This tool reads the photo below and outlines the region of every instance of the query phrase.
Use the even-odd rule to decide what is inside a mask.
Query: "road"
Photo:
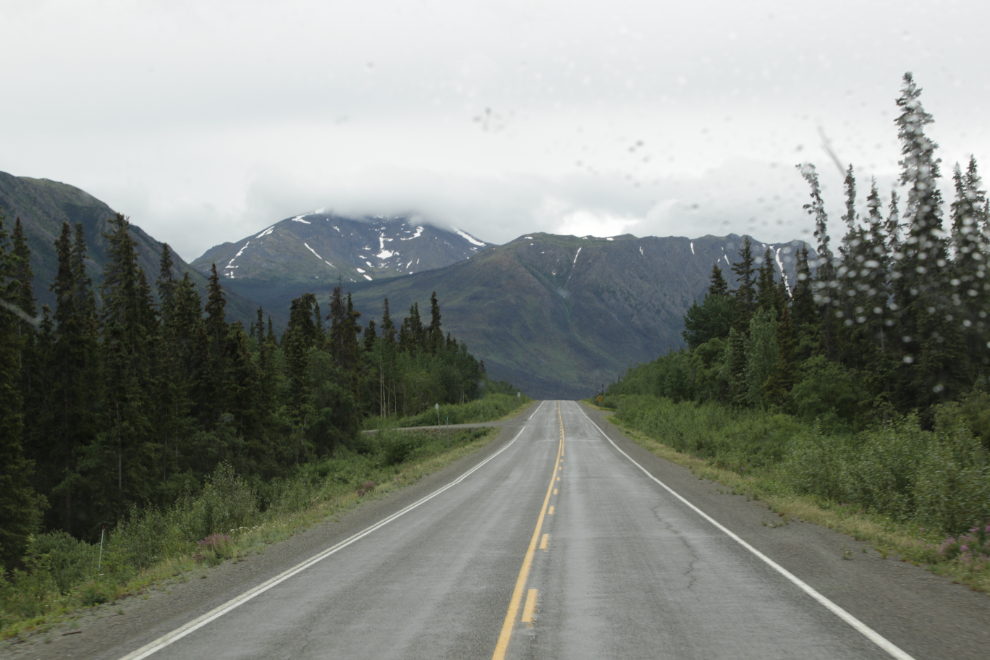
[[[889,658],[986,657],[989,600],[908,565],[860,553],[852,561],[843,560],[844,537],[810,524],[798,523],[779,529],[759,524],[767,510],[738,496],[716,494],[714,486],[645,453],[576,402],[541,403],[523,424],[505,428],[503,439],[469,469],[394,511],[385,511],[363,529],[275,576],[259,580],[202,611],[173,616],[90,657],[162,660],[184,658],[734,658]]]

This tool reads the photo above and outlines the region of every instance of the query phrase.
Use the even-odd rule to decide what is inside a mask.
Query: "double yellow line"
[[[558,401],[558,417],[561,431],[557,457],[544,502],[539,515],[535,530],[528,548],[517,580],[503,625],[493,656],[493,660],[503,660],[505,656],[514,627],[537,545],[545,516],[546,516],[550,499],[560,468],[560,464],[563,457],[565,440],[560,404]],[[527,600],[527,610],[535,609],[535,598],[532,594]]]

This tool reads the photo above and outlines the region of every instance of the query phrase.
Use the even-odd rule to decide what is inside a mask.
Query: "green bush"
[[[990,519],[990,460],[984,444],[967,429],[973,413],[959,405],[942,406],[936,414],[936,431],[925,431],[915,414],[856,433],[836,415],[833,407],[810,426],[786,414],[734,408],[718,403],[680,403],[648,396],[609,394],[608,401],[617,408],[616,419],[678,450],[711,460],[716,466],[741,471],[756,467],[776,476],[784,487],[798,493],[813,495],[839,503],[854,504],[902,522],[914,521],[947,534],[959,534]]]
[[[403,428],[425,426],[432,426],[441,425],[452,424],[469,424],[496,420],[517,409],[520,405],[532,401],[526,397],[505,394],[489,393],[483,398],[461,404],[441,404],[439,410],[439,417],[437,410],[432,406],[419,414],[398,418],[383,419],[379,417],[366,419],[365,427],[370,429],[392,427]]]
[[[92,580],[84,583],[77,588],[77,596],[80,602],[84,606],[89,607],[107,602],[111,599],[112,592],[108,585],[96,580]]]
[[[230,464],[222,462],[211,477],[200,495],[194,499],[188,499],[179,506],[182,511],[180,516],[183,538],[190,540],[202,539],[212,534],[229,532],[243,526],[250,526],[258,513],[258,506],[256,493],[245,480],[235,474]]]
[[[957,407],[942,408],[936,416],[937,422],[935,435],[919,465],[917,479],[917,517],[919,522],[951,534],[961,533],[990,519],[990,470],[986,447],[969,432]]]
[[[69,593],[74,585],[96,574],[98,565],[99,546],[90,544],[75,538],[63,531],[54,531],[35,537],[32,550],[35,554],[47,556],[50,574],[59,592],[64,595]]]

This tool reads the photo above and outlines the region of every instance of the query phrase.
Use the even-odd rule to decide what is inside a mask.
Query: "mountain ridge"
[[[358,282],[397,277],[450,265],[483,251],[492,245],[456,228],[450,229],[439,227],[426,218],[415,215],[346,217],[318,209],[312,212],[286,218],[253,235],[212,247],[190,264],[205,274],[215,263],[225,282],[235,281],[242,292],[256,291],[262,296],[274,289],[296,289],[307,286],[318,286],[320,281]]]
[[[402,318],[414,302],[423,310],[434,290],[440,302],[444,328],[468,344],[473,354],[484,360],[491,377],[510,380],[532,396],[551,398],[587,396],[634,364],[654,360],[660,353],[683,346],[683,314],[706,291],[713,263],[719,263],[731,287],[736,279],[729,266],[737,261],[743,237],[733,234],[723,237],[638,237],[626,235],[605,238],[564,236],[536,232],[525,235],[447,267],[380,281],[344,283],[365,325],[371,318],[379,322],[383,297],[389,297],[392,319]],[[753,241],[754,256],[772,255],[779,279],[781,270],[790,282],[795,282],[795,254],[802,242],[772,243]],[[263,301],[268,306],[284,307],[303,291],[272,291],[273,296]],[[306,289],[324,302],[336,283]]]
[[[81,189],[71,185],[43,178],[20,177],[0,171],[0,209],[7,217],[5,228],[10,232],[16,219],[20,217],[31,254],[31,264],[34,277],[32,284],[34,293],[39,305],[46,304],[54,310],[56,297],[49,289],[57,271],[57,256],[53,245],[64,222],[83,225],[88,250],[87,269],[98,295],[108,246],[103,234],[107,229],[107,221],[117,213],[105,203]],[[157,297],[153,284],[158,277],[163,243],[154,238],[139,226],[131,222],[129,233],[137,243],[138,261]],[[226,289],[228,319],[251,323],[259,304],[235,291]],[[190,266],[172,249],[173,277],[179,279],[188,271],[200,295],[205,296],[207,280],[203,274]],[[272,319],[284,325],[286,317],[275,312]]]

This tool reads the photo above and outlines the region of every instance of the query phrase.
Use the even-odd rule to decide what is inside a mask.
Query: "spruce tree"
[[[902,393],[908,405],[926,407],[955,395],[969,378],[969,363],[962,351],[963,344],[957,323],[949,319],[952,315],[948,252],[942,226],[942,199],[938,184],[940,160],[935,157],[936,143],[926,136],[924,128],[935,121],[923,108],[920,101],[921,90],[915,83],[911,74],[906,72],[901,96],[896,100],[901,113],[895,121],[902,146],[900,183],[908,189],[905,217],[907,228],[894,291],[899,311],[900,330],[904,341],[905,361],[910,367],[909,390]]]
[[[32,319],[37,315],[36,300],[33,291],[33,273],[31,265],[31,254],[24,233],[20,218],[17,217],[12,234],[12,247],[11,251],[13,272],[12,277],[13,292],[10,301],[25,314],[18,319],[17,332],[19,336],[29,335],[33,329]]]
[[[772,261],[770,257],[769,248],[767,248],[758,271],[756,287],[756,301],[757,307],[767,311],[771,309],[778,310],[781,306],[780,291],[775,281],[774,269]]]
[[[736,327],[741,333],[747,333],[749,328],[749,322],[755,310],[756,304],[756,293],[754,277],[755,272],[751,241],[749,236],[745,236],[739,254],[740,259],[731,267],[736,276],[738,287],[734,293],[737,308]]]
[[[390,316],[388,297],[385,297],[383,301],[383,309],[381,321],[381,328],[382,326],[381,336],[386,342],[391,344],[395,342],[396,328]]]
[[[721,270],[716,263],[713,265],[710,277],[710,283],[707,291],[708,295],[719,295],[724,297],[728,297],[728,285],[722,274]]]
[[[793,323],[796,328],[806,325],[816,325],[816,308],[813,291],[813,275],[810,268],[809,255],[807,244],[803,244],[796,254],[796,276],[797,280],[792,295]]]
[[[780,407],[786,404],[790,396],[790,392],[797,380],[797,365],[795,353],[795,342],[789,308],[785,306],[776,327],[777,359],[772,372],[763,387],[764,398],[770,405]]]
[[[100,313],[104,403],[103,431],[87,453],[86,467],[90,474],[113,474],[117,477],[112,482],[100,477],[95,485],[100,492],[94,494],[104,515],[119,518],[130,504],[149,501],[154,483],[155,434],[149,413],[151,386],[154,371],[154,340],[157,327],[150,287],[143,271],[138,264],[137,243],[129,234],[129,221],[119,213],[107,222],[109,230],[104,236],[108,245],[102,286],[102,308]]]
[[[171,255],[171,251],[167,243],[164,243],[160,259],[159,275],[156,283],[159,296],[159,309],[163,325],[167,322],[174,309],[175,301],[175,293],[176,283],[172,275],[173,265],[173,261]]]
[[[838,286],[835,276],[834,256],[830,248],[830,239],[827,225],[828,219],[825,211],[817,172],[811,163],[797,166],[810,187],[811,201],[802,207],[815,219],[814,236],[818,239],[816,268],[812,291],[819,311],[819,325],[821,333],[822,350],[826,357],[833,360],[837,358],[837,347],[835,327],[835,290]]]
[[[27,546],[29,536],[37,530],[39,515],[37,498],[30,484],[33,466],[25,457],[22,445],[23,421],[23,402],[20,389],[20,339],[17,334],[18,316],[5,306],[0,306],[0,562],[8,565],[22,557]],[[15,277],[18,265],[15,256],[8,248],[7,233],[3,225],[4,218],[0,214],[0,298],[6,301],[14,299],[23,286]]]
[[[431,304],[431,322],[426,332],[428,349],[430,353],[437,353],[443,348],[444,340],[444,336],[441,327],[441,316],[438,302],[436,292],[433,291],[430,298]]]
[[[97,354],[98,346],[90,299],[92,295],[87,278],[79,283],[72,233],[69,224],[64,222],[60,236],[55,244],[58,261],[56,276],[51,288],[56,298],[54,343],[50,355],[50,369],[59,376],[51,382],[47,398],[54,412],[54,424],[51,430],[49,460],[57,476],[52,475],[55,485],[48,497],[60,512],[60,524],[66,532],[73,533],[75,521],[74,504],[80,486],[76,461],[81,451],[91,443],[96,432],[94,384],[96,380]]]
[[[23,396],[29,400],[37,379],[37,371],[40,367],[34,345],[35,341],[34,323],[37,312],[36,300],[33,291],[33,272],[31,266],[31,253],[19,218],[17,218],[12,234],[12,247],[10,256],[12,263],[12,292],[10,301],[18,311],[16,322],[16,334],[21,340],[18,351]]]
[[[255,338],[259,346],[263,345],[265,338],[265,331],[263,307],[259,307],[257,311],[257,324],[252,326],[252,331],[251,335]]]
[[[985,214],[987,199],[977,168],[975,157],[971,157],[965,175],[957,163],[954,169],[955,198],[951,206],[952,232],[951,236],[955,255],[951,271],[952,308],[951,313],[963,335],[968,358],[983,368],[990,363],[990,355],[987,350],[987,309],[990,302],[990,275],[987,271],[986,261],[990,256],[990,247],[984,230],[988,220]]]
[[[365,328],[363,332],[363,342],[365,351],[369,353],[373,350],[376,339],[377,339],[376,328],[374,320],[372,319]]]

